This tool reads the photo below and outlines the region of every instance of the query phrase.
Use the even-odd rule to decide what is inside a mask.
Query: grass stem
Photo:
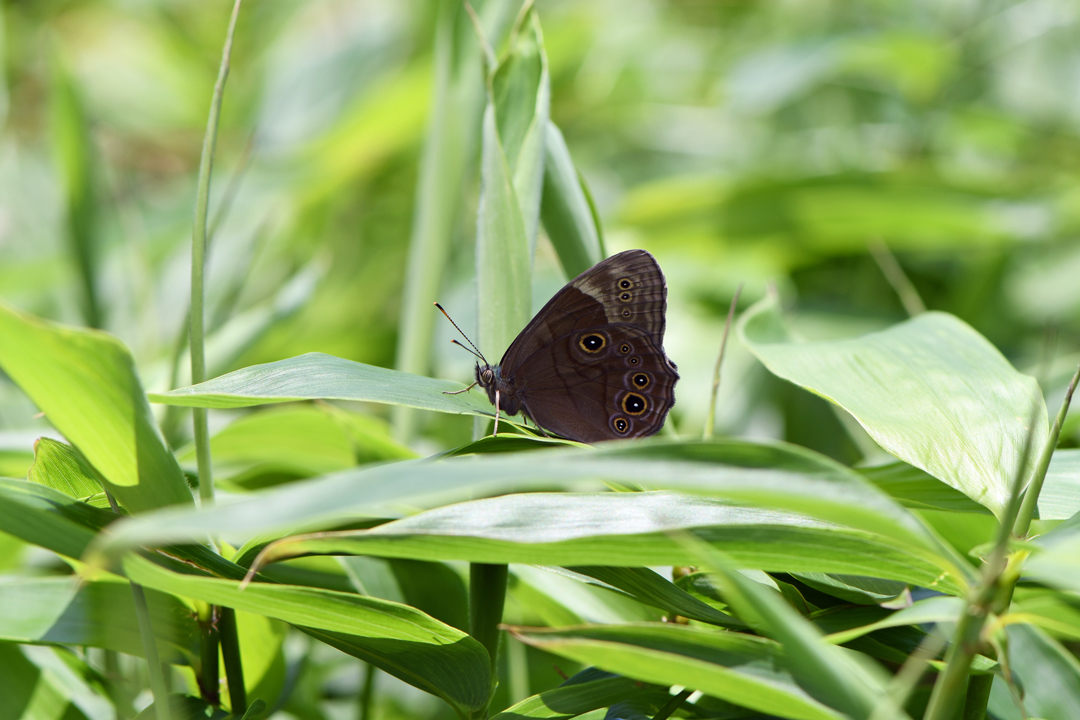
[[[717,400],[721,377],[721,368],[731,327],[733,323],[734,315],[743,286],[740,284],[736,290],[731,302],[727,316],[723,333],[718,357],[714,369],[709,408],[702,437],[707,440],[713,438]]]
[[[886,244],[880,237],[874,237],[869,239],[867,244],[870,252],[886,279],[896,292],[909,316],[913,317],[927,311],[927,309],[916,288]]]
[[[144,590],[140,584],[130,583],[133,596],[136,615],[144,652],[148,667],[148,672],[157,720],[171,720],[171,710],[169,706],[168,690],[161,663],[158,656],[157,647]]]

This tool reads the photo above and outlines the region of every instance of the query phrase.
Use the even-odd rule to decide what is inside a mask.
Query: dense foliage
[[[1080,718],[1080,412],[1066,413],[1080,351],[1080,129],[1074,89],[1080,11],[1057,0],[845,3],[820,0],[752,3],[631,0],[272,2],[56,0],[0,3],[0,717],[80,720],[135,717],[416,718],[976,718]],[[511,420],[490,438],[492,408],[481,391],[447,396],[472,378],[472,356],[448,343],[457,333],[431,306],[438,299],[492,360],[559,286],[604,257],[637,246],[654,253],[669,281],[667,349],[682,374],[669,424],[657,438],[587,447],[541,436]],[[725,354],[713,429],[713,374],[730,304],[739,311]]]

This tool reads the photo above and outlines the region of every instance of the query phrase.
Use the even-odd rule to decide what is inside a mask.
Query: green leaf
[[[415,457],[414,453],[391,439],[386,428],[375,419],[326,405],[275,408],[249,414],[233,422],[211,438],[211,452],[215,464],[214,477],[228,480],[246,487],[260,487],[267,479],[309,477],[352,467],[362,460],[367,462]],[[190,445],[177,455],[181,463],[193,467],[195,463],[195,449]]]
[[[545,138],[545,160],[543,193],[540,211],[545,230],[557,254],[566,277],[573,278],[599,262],[604,258],[600,240],[600,233],[577,171],[574,165],[562,134],[556,125],[549,121]]]
[[[0,305],[0,367],[8,374],[105,479],[110,492],[133,513],[169,505],[193,505],[191,494],[175,459],[166,446],[146,400],[130,352],[119,340],[102,332],[70,328],[48,323]]]
[[[1019,679],[1024,691],[1024,707],[1028,716],[1044,718],[1048,720],[1072,720],[1080,716],[1080,662],[1065,648],[1036,627],[1020,624],[1007,626],[1010,667]]]
[[[826,636],[827,641],[837,644],[842,644],[880,629],[932,623],[955,623],[965,608],[964,599],[956,597],[935,596],[918,601],[908,607],[889,614],[884,618],[865,625],[861,625],[845,630],[833,632]],[[844,612],[844,617],[851,614]]]
[[[989,510],[960,492],[922,470],[902,461],[898,461],[884,465],[855,468],[858,472],[879,488],[908,508],[943,510],[954,512],[976,513],[990,515]]]
[[[142,657],[143,648],[129,583],[121,578],[107,576],[88,583],[75,577],[9,578],[0,579],[0,602],[5,609],[0,616],[0,640],[22,643],[77,645],[104,648]],[[148,589],[146,593],[161,660],[170,663],[188,663],[198,657],[199,630],[190,609],[171,596]]]
[[[98,220],[97,184],[94,177],[95,159],[94,145],[91,135],[91,124],[74,77],[60,56],[52,57],[50,121],[57,171],[64,195],[66,238],[69,252],[75,263],[79,286],[79,298],[85,323],[91,327],[99,328],[103,326],[103,315],[98,280],[102,240]]]
[[[98,509],[51,488],[31,482],[0,478],[0,530],[15,536],[29,543],[37,545],[74,559],[80,559],[96,535],[98,530],[116,518],[114,514]]]
[[[661,701],[669,697],[666,691],[651,687],[626,677],[621,677],[595,671],[586,671],[599,679],[574,682],[576,676],[558,687],[532,696],[495,715],[491,720],[516,720],[524,718],[543,718],[551,720],[568,720],[582,714],[620,702],[644,697],[655,698]]]
[[[1044,483],[1038,498],[1039,518],[1043,520],[1058,519],[1068,519],[1080,512],[1080,449],[1058,449],[1053,454]]]
[[[783,646],[787,666],[802,687],[807,688],[813,695],[853,717],[867,717],[885,697],[886,675],[880,668],[864,658],[828,644],[818,630],[778,596],[735,570],[727,555],[699,542],[687,543],[699,553],[699,565],[704,565],[714,572],[724,598],[739,617]],[[906,716],[898,708],[891,717],[901,718]]]
[[[477,288],[480,308],[477,345],[493,360],[500,358],[531,317],[531,269],[532,261],[526,228],[497,129],[494,106],[489,102],[482,123],[481,191],[478,211],[477,230]]]
[[[669,492],[583,494],[571,493],[514,494],[442,507],[366,530],[302,535],[277,541],[263,551],[264,562],[306,554],[349,554],[492,563],[520,563],[571,566],[582,565],[623,566],[693,564],[694,557],[672,533],[688,530],[703,541],[722,547],[744,566],[778,572],[825,572],[883,577],[957,593],[963,587],[939,557],[879,535],[814,520],[803,514],[758,509]]]
[[[493,409],[482,393],[444,394],[464,388],[459,383],[422,377],[318,353],[309,353],[281,361],[248,367],[194,386],[150,395],[152,401],[164,404],[214,408],[235,408],[271,403],[318,399],[363,401],[404,406],[456,414],[493,415]]]
[[[791,446],[722,441],[709,443],[656,441],[612,444],[602,449],[545,450],[540,463],[532,453],[512,453],[447,459],[439,462],[417,461],[359,469],[312,481],[300,482],[252,496],[244,501],[195,512],[166,512],[145,521],[127,520],[113,528],[104,543],[112,552],[124,547],[200,538],[209,531],[243,540],[251,533],[306,525],[310,527],[367,516],[383,518],[398,515],[403,504],[414,507],[435,506],[471,497],[539,489],[564,488],[574,490],[602,487],[603,480],[679,490],[716,498],[716,502],[750,504],[779,511],[778,518],[789,512],[889,539],[906,556],[918,555],[930,565],[940,565],[941,581],[948,586],[964,585],[967,562],[941,543],[916,519],[849,469],[811,452]],[[865,574],[847,564],[844,571],[833,566],[830,571]],[[606,564],[578,557],[569,564]],[[845,534],[843,542],[864,543],[853,534]],[[737,513],[731,509],[716,512]]]
[[[845,408],[885,450],[947,483],[1001,517],[1029,435],[1034,449],[1042,448],[1048,433],[1046,409],[1035,379],[1017,372],[989,342],[961,320],[945,313],[929,312],[886,330],[850,340],[795,343],[788,336],[774,300],[766,299],[747,311],[740,320],[737,331],[745,344],[772,372]],[[1039,452],[1031,452],[1023,473],[1025,480],[1031,476]],[[1034,412],[1034,426],[1028,426]]]
[[[47,437],[41,437],[34,444],[35,458],[28,474],[29,481],[47,486],[78,499],[86,499],[101,492],[102,485],[95,471],[75,449],[70,446]]]
[[[441,281],[446,270],[461,207],[463,180],[468,176],[467,169],[475,156],[478,128],[486,101],[484,78],[477,68],[480,59],[479,44],[463,4],[450,3],[439,5],[436,23],[434,59],[435,74],[430,113],[417,182],[396,354],[398,370],[417,375],[426,375],[430,371],[433,330],[438,315],[432,304],[439,299]],[[507,0],[486,3],[483,9],[485,33],[495,43],[504,37],[517,9],[516,4]],[[412,437],[416,415],[409,405],[393,408],[396,437],[407,439]],[[335,157],[339,157],[341,142],[328,146]],[[348,128],[347,138],[355,138],[358,134],[354,128]],[[394,123],[398,123],[396,111],[386,114]]]
[[[549,652],[644,682],[684,686],[763,713],[789,718],[811,720],[838,720],[844,716],[823,705],[800,688],[786,668],[783,653],[776,643],[749,635],[671,624],[637,623],[617,626],[591,626],[546,630],[512,629],[513,634],[524,642]]]
[[[567,569],[596,580],[627,593],[643,603],[683,617],[725,627],[740,628],[746,626],[741,621],[717,610],[667,580],[651,569],[643,567],[576,566]]]
[[[32,720],[89,720],[82,709],[72,701],[74,693],[54,673],[32,661],[20,647],[14,644],[0,642],[0,677],[4,677],[4,691],[0,693],[0,717],[4,718]]]
[[[511,46],[492,76],[492,92],[499,136],[511,174],[528,242],[530,263],[535,251],[543,182],[545,132],[548,122],[550,99],[550,84],[540,22],[534,9],[521,18],[521,23],[511,35]]]
[[[350,643],[358,657],[412,685],[442,698],[456,708],[472,711],[486,704],[489,685],[488,658],[482,647],[463,632],[444,624],[409,606],[359,595],[306,587],[254,582],[242,590],[235,580],[201,576],[171,571],[136,555],[127,555],[121,563],[128,578],[146,587],[244,611],[274,617],[311,630],[314,637],[335,646],[337,637]]]

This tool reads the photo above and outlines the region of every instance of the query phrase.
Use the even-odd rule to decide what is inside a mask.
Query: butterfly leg
[[[479,382],[474,382],[467,387],[461,390],[457,391],[443,391],[443,394],[451,395],[455,395],[467,392],[477,385]]]
[[[496,390],[495,395],[495,408],[496,410],[493,433],[493,436],[497,436],[498,426],[499,422],[500,400],[500,394],[499,390]]]

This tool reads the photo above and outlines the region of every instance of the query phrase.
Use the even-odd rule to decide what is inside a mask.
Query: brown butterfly
[[[521,410],[541,428],[573,440],[587,443],[621,438],[650,436],[660,430],[674,401],[674,386],[679,378],[675,364],[666,356],[663,347],[667,290],[664,276],[653,255],[643,250],[629,250],[605,259],[567,284],[545,305],[515,339],[497,365],[491,366],[477,349],[476,381],[462,392],[480,384],[496,409],[496,434],[500,410],[512,416]]]

